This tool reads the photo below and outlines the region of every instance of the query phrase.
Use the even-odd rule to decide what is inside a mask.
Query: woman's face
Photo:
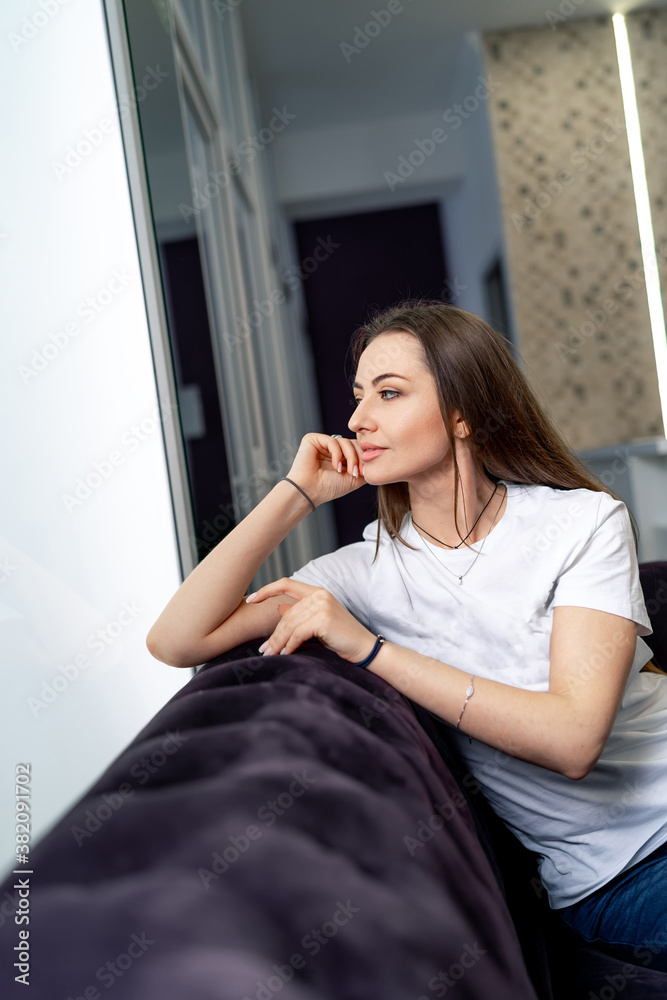
[[[363,476],[372,485],[381,485],[397,482],[411,482],[417,485],[422,478],[430,478],[439,471],[445,471],[451,459],[451,451],[440,409],[435,381],[421,359],[421,344],[415,336],[402,332],[387,332],[376,337],[363,352],[360,358],[353,390],[357,404],[348,425],[365,451],[362,460],[365,464]]]

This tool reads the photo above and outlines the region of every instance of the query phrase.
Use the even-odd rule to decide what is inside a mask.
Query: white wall
[[[420,201],[435,200],[440,203],[443,234],[453,302],[487,318],[487,307],[483,285],[484,273],[498,253],[504,259],[501,215],[488,112],[486,77],[478,36],[474,32],[460,39],[453,82],[437,109],[428,109],[409,115],[383,117],[372,121],[302,128],[297,117],[289,129],[275,139],[275,157],[278,194],[286,214],[293,219],[348,212],[397,207]],[[446,137],[433,142],[433,132],[439,128]]]
[[[387,204],[400,203],[405,190],[434,184],[443,185],[460,182],[465,168],[464,147],[459,134],[443,121],[443,110],[431,109],[412,115],[314,128],[299,128],[298,114],[290,128],[276,138],[275,147],[277,181],[280,200],[288,210],[304,201],[364,194],[371,196],[382,194]],[[431,138],[435,129],[441,130],[436,141]]]
[[[5,96],[3,115],[3,202],[0,218],[0,295],[3,305],[0,411],[3,488],[0,494],[0,689],[3,705],[0,863],[12,863],[15,764],[28,761],[32,774],[32,834],[36,840],[65,812],[154,714],[192,675],[155,661],[145,648],[145,634],[181,581],[160,421],[178,420],[178,414],[158,411],[144,298],[101,0],[49,5],[50,14],[32,0],[10,0],[0,10],[0,88]]]

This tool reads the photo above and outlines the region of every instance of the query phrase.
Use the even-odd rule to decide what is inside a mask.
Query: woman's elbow
[[[605,744],[599,745],[592,747],[579,747],[576,754],[570,754],[567,759],[563,761],[563,766],[559,769],[562,774],[572,780],[578,781],[583,779],[589,775],[596,766]]]
[[[145,641],[148,650],[154,658],[167,665],[178,668],[188,667],[193,665],[188,657],[181,651],[160,640],[151,630],[148,634]]]
[[[595,765],[595,761],[587,764],[580,761],[573,762],[561,770],[561,773],[566,777],[572,780],[577,781],[584,779],[593,769]]]

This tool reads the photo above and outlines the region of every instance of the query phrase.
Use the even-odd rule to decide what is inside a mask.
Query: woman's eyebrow
[[[389,378],[400,378],[409,381],[410,379],[406,376],[401,375],[396,373],[385,373],[375,377],[371,383],[374,386],[384,379]],[[355,388],[363,388],[361,384],[355,381],[352,387]]]

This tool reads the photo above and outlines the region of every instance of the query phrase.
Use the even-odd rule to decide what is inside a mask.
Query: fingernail
[[[353,475],[354,477],[358,478],[358,467],[356,464],[353,469]]]
[[[288,653],[287,652],[286,647],[285,647],[280,651],[280,655]]]
[[[268,646],[265,650],[262,655],[264,656],[268,655],[272,655],[272,651],[270,646]]]
[[[337,469],[338,473],[341,473],[342,471],[342,462],[339,462],[338,465]]]
[[[259,647],[258,652],[262,653],[267,648],[269,644],[269,640],[267,640]]]
[[[256,596],[257,592],[254,592],[246,597],[246,603],[247,603],[251,602],[254,597]]]

